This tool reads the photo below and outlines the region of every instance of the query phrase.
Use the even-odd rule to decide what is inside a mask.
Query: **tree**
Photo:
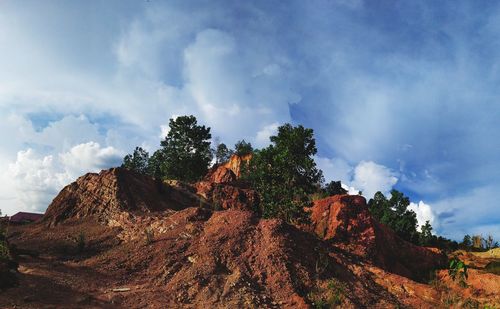
[[[249,154],[253,152],[253,148],[251,144],[252,143],[247,143],[244,139],[239,141],[235,144],[235,154],[237,154],[239,156],[243,156]]]
[[[432,240],[432,227],[428,219],[425,224],[422,226],[421,227],[421,231],[419,237],[420,241],[420,245],[425,246],[431,245],[430,244]]]
[[[243,178],[249,181],[260,195],[262,215],[267,218],[276,217],[289,222],[295,222],[307,219],[303,207],[309,203],[308,195],[314,192],[323,179],[322,172],[317,168],[313,158],[317,151],[312,129],[307,129],[300,125],[296,127],[286,124],[278,128],[278,135],[270,137],[271,143],[267,148],[255,152],[247,168],[243,170]]]
[[[472,243],[474,248],[478,249],[482,249],[483,247],[483,239],[481,235],[474,235],[472,238]]]
[[[196,181],[206,174],[212,155],[210,147],[210,140],[211,138],[210,129],[204,126],[198,125],[195,116],[182,116],[170,120],[169,124],[170,130],[165,138],[161,143],[162,148],[161,153],[157,157],[162,159],[160,169],[163,177],[188,181]]]
[[[485,248],[488,249],[488,250],[493,248],[494,244],[494,240],[492,235],[490,233],[487,238],[484,240],[485,244]]]
[[[134,154],[129,154],[124,157],[123,162],[121,166],[127,169],[135,171],[142,174],[147,174],[148,169],[149,153],[140,147],[136,147],[133,153]]]
[[[217,165],[219,163],[228,161],[231,155],[232,155],[232,151],[230,151],[224,143],[221,143],[217,145],[215,152],[216,161]]]
[[[463,239],[462,243],[461,244],[465,249],[469,249],[472,245],[472,239],[470,235],[466,234]]]
[[[337,195],[342,194],[346,194],[347,192],[342,186],[340,181],[332,181],[326,185],[324,189],[324,190],[328,197],[329,196]]]
[[[370,212],[377,221],[386,225],[392,229],[402,238],[413,243],[418,244],[420,238],[417,229],[417,221],[415,212],[407,209],[410,203],[409,198],[402,193],[396,190],[391,190],[391,199],[387,199],[381,192],[377,192],[368,204]]]

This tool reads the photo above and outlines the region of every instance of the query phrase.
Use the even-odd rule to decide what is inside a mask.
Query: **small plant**
[[[468,266],[462,261],[457,257],[455,257],[451,259],[449,263],[448,272],[450,276],[454,281],[458,280],[459,284],[463,287],[467,287],[466,281],[468,278]]]
[[[11,257],[10,254],[9,246],[7,242],[7,230],[1,223],[0,225],[0,261],[5,261],[10,260]]]
[[[154,241],[154,234],[152,229],[150,228],[146,228],[144,232],[146,239],[146,244],[149,245],[153,243]]]
[[[468,298],[463,302],[462,307],[462,308],[467,309],[479,309],[479,307],[480,303],[476,300],[469,298]]]
[[[86,239],[84,231],[80,232],[78,236],[75,240],[78,252],[81,253],[83,252],[86,246]]]
[[[5,260],[9,260],[10,258],[10,254],[9,250],[5,241],[1,241],[0,239],[0,261]]]
[[[332,306],[337,306],[342,304],[344,300],[344,296],[346,288],[345,284],[336,279],[331,279],[328,283],[328,290],[329,288],[331,294],[328,300],[328,303]]]

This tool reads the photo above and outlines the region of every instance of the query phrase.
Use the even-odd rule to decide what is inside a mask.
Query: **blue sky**
[[[420,221],[429,219],[440,234],[457,239],[466,234],[491,234],[500,239],[500,213],[496,196],[500,188],[500,89],[500,6],[492,2],[456,1],[261,1],[245,2],[223,1],[151,1],[0,1],[0,208],[5,214],[20,210],[43,211],[62,187],[83,173],[117,165],[123,156],[138,144],[152,151],[156,149],[170,117],[190,113],[212,128],[212,133],[228,144],[243,138],[262,148],[280,124],[290,122],[314,128],[319,149],[317,160],[328,180],[338,180],[370,197],[377,189],[387,193],[393,186],[410,196]]]

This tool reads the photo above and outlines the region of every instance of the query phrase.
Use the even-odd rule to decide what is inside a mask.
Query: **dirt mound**
[[[139,213],[157,211],[162,211],[168,209],[180,209],[196,205],[196,200],[173,187],[157,181],[150,177],[121,168],[113,168],[108,170],[103,170],[99,174],[89,173],[80,177],[74,182],[64,188],[55,198],[49,206],[42,221],[52,226],[71,218],[95,217],[100,221],[107,222],[123,212],[131,213],[135,212]]]
[[[316,201],[310,209],[314,232],[325,240],[333,240],[337,246],[357,255],[372,261],[377,265],[389,271],[414,279],[422,279],[430,270],[445,266],[446,256],[438,252],[414,245],[400,238],[391,230],[373,219],[368,210],[365,199],[361,196],[337,195]]]

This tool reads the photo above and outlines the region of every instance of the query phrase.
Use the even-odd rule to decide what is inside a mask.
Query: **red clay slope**
[[[95,217],[100,221],[106,222],[121,212],[150,212],[171,209],[177,210],[196,205],[196,201],[178,190],[163,183],[156,182],[153,178],[133,172],[123,168],[114,168],[107,170],[103,170],[99,174],[89,173],[80,177],[74,182],[67,186],[57,195],[49,206],[42,220],[50,225],[55,225],[69,218]]]
[[[426,248],[414,245],[400,238],[390,229],[376,221],[371,215],[368,210],[365,198],[361,196],[337,195],[316,201],[310,209],[314,232],[325,240],[332,240],[337,247],[341,247],[347,251],[372,261],[377,265],[391,272],[415,279],[419,279],[427,275],[430,270],[445,266],[446,256]]]

